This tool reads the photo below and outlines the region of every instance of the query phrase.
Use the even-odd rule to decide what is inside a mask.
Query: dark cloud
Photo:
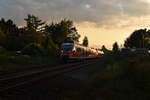
[[[149,4],[141,0],[1,0],[0,3],[0,17],[10,18],[14,20],[15,20],[15,22],[21,25],[22,23],[23,25],[23,20],[27,15],[28,14],[34,14],[37,16],[38,16],[47,21],[58,20],[62,19],[63,18],[68,18],[73,20],[77,22],[83,22],[85,21],[97,23],[98,25],[102,25],[106,26],[115,22],[116,17],[118,19],[122,18],[126,16],[130,17],[131,16],[141,16],[150,14],[149,9]]]

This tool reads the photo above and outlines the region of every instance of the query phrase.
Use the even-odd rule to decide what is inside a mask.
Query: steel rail
[[[0,92],[7,91],[9,89],[10,89],[20,86],[36,81],[37,81],[44,78],[48,77],[53,78],[59,75],[61,75],[65,73],[74,71],[85,67],[92,64],[96,63],[96,61],[89,61],[87,62],[83,62],[72,64],[65,65],[59,66],[55,68],[56,67],[49,69],[45,69],[29,73],[25,73],[18,76],[14,76],[1,79],[0,80]]]

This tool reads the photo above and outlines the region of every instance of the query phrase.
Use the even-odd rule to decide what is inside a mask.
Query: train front
[[[64,61],[69,60],[70,60],[71,55],[72,57],[72,52],[74,44],[75,43],[63,43],[61,46],[61,51],[60,58],[61,56],[62,60],[66,60]]]

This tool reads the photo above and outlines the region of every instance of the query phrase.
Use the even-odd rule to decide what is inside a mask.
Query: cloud
[[[0,3],[0,17],[10,18],[14,20],[15,20],[16,23],[20,25],[24,23],[23,19],[28,15],[26,14],[34,14],[39,17],[46,21],[50,21],[54,20],[58,21],[63,18],[68,18],[73,20],[78,23],[87,22],[91,22],[103,27],[111,26],[112,24],[118,25],[116,24],[118,21],[122,21],[128,18],[133,17],[137,17],[141,16],[148,15],[150,14],[149,10],[150,10],[149,6],[150,4],[149,3],[142,0],[1,0]]]

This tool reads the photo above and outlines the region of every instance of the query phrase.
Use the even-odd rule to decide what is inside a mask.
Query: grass
[[[125,59],[117,61],[110,65],[107,65],[106,68],[95,74],[91,80],[91,82],[89,85],[90,87],[94,89],[95,96],[99,96],[103,98],[105,99],[103,100],[145,100],[150,99],[150,91],[149,93],[150,87],[150,64],[149,59],[150,61],[150,56],[148,55],[138,55],[135,57],[129,57]]]
[[[0,52],[0,69],[1,71],[12,70],[24,68],[33,66],[34,65],[51,65],[49,66],[57,65],[59,61],[57,57],[53,56],[35,56],[21,55],[17,55],[11,52],[7,52],[3,53]]]
[[[149,100],[150,98],[150,55],[145,55],[139,54],[141,55],[137,55],[133,54],[135,55],[113,55],[105,57],[104,58],[104,66],[106,67],[101,68],[101,69],[91,76],[90,80],[88,80],[82,89],[82,91],[70,94],[66,97],[71,97],[68,100],[93,100],[99,99],[106,100]]]

